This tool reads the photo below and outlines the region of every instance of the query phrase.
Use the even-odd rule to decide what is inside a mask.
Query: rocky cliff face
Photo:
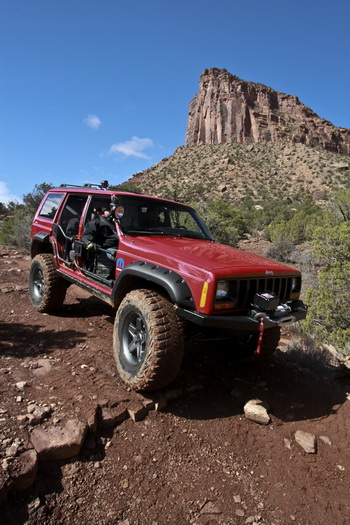
[[[312,146],[319,146],[330,151],[350,155],[350,129],[334,127],[330,122],[323,119],[299,101],[297,97],[278,92],[264,85],[242,80],[223,69],[212,68],[204,71],[201,76],[199,91],[190,103],[189,110],[188,127],[186,137],[186,145],[210,144],[219,144],[233,142],[244,144],[249,143],[285,142],[300,143]]]

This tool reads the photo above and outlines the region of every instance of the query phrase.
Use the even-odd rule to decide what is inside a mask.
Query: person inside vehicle
[[[88,255],[87,259],[88,267],[91,271],[95,272],[108,279],[113,279],[115,276],[115,252],[118,247],[118,236],[115,223],[115,205],[111,204],[109,208],[105,208],[101,213],[97,213],[96,217],[91,220],[85,225],[82,237],[82,241],[86,248]]]
[[[74,237],[78,232],[80,219],[76,217],[73,217],[68,223],[66,230],[66,232],[67,236],[72,237]]]
[[[154,228],[162,225],[162,223],[160,219],[160,210],[154,207],[148,207],[146,215],[146,226],[149,228]]]
[[[124,207],[120,205],[116,207],[115,213],[115,217],[117,220],[122,218],[124,214]]]

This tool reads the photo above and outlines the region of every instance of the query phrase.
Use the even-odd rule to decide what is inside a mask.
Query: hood
[[[128,250],[134,251],[138,258],[176,270],[180,268],[184,271],[184,265],[188,267],[187,271],[191,274],[191,268],[201,269],[209,273],[218,273],[227,275],[235,273],[272,275],[276,273],[283,274],[299,274],[298,270],[293,269],[287,266],[239,249],[210,241],[173,237],[145,236],[141,237],[128,237]]]

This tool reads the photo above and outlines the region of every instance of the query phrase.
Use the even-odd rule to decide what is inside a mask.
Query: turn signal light
[[[233,302],[224,302],[220,303],[215,303],[214,305],[214,309],[217,310],[221,310],[234,309],[235,307],[235,303]]]

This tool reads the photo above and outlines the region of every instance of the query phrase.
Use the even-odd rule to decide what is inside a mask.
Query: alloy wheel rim
[[[124,322],[122,336],[122,351],[128,363],[133,366],[138,366],[143,360],[146,352],[147,334],[146,325],[142,316],[138,313],[133,312],[128,315]]]
[[[34,275],[34,280],[33,278],[34,284],[34,291],[35,297],[40,300],[43,296],[45,287],[44,277],[43,273],[41,269],[37,269]]]

